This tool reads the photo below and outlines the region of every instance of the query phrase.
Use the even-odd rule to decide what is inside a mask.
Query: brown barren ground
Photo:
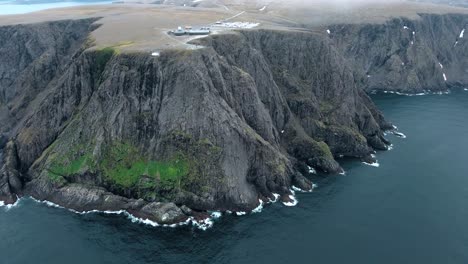
[[[209,26],[217,21],[227,19],[236,15],[229,22],[239,21],[260,23],[259,28],[290,30],[317,30],[324,32],[325,27],[330,24],[353,23],[382,23],[391,18],[402,17],[418,19],[418,14],[425,13],[443,14],[452,13],[463,13],[468,14],[468,9],[447,6],[409,2],[403,0],[384,3],[362,3],[351,6],[335,2],[295,0],[274,1],[212,0],[206,0],[197,7],[187,7],[171,5],[160,5],[131,3],[83,6],[48,10],[20,15],[8,15],[0,16],[0,25],[25,24],[67,19],[78,19],[96,17],[102,18],[95,23],[102,25],[91,34],[97,49],[111,46],[121,51],[145,51],[149,52],[166,49],[195,48],[186,44],[191,38],[170,36],[167,32],[180,26]],[[215,33],[221,33],[230,29],[222,29]],[[211,8],[200,6],[211,6]]]

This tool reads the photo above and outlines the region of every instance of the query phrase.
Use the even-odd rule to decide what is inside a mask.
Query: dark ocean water
[[[21,201],[20,205],[9,210],[0,207],[0,262],[5,264],[28,263],[271,263],[438,263],[468,263],[468,92],[454,92],[449,95],[431,95],[410,97],[394,95],[376,95],[372,97],[388,118],[393,122],[407,135],[406,140],[388,135],[395,145],[393,151],[377,153],[379,168],[364,165],[355,161],[343,161],[348,174],[315,179],[319,186],[313,194],[298,194],[299,204],[295,207],[286,207],[275,203],[265,208],[262,213],[240,217],[224,216],[216,222],[213,228],[203,231],[191,227],[173,228],[156,228],[132,223],[123,216],[117,216],[94,214],[80,215],[27,200]]]

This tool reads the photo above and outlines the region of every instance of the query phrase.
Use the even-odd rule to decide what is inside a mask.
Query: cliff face
[[[451,87],[462,87],[468,85],[468,54],[467,35],[461,37],[461,32],[468,27],[468,17],[464,15],[422,15],[420,20],[394,19],[384,24],[372,25],[338,25],[331,27],[330,37],[338,48],[355,67],[365,80],[365,87],[366,91],[377,90],[397,91],[407,93],[419,93],[425,91],[444,91]]]
[[[88,35],[94,29],[91,24],[95,19],[74,21],[64,21],[31,25],[4,26],[0,28],[0,142],[0,149],[3,155],[4,147],[6,153],[5,166],[10,168],[9,177],[0,177],[0,195],[6,200],[11,202],[15,199],[12,193],[16,193],[21,187],[21,181],[16,177],[20,174],[10,172],[19,170],[16,154],[16,146],[11,145],[9,149],[5,147],[10,138],[14,138],[18,130],[22,128],[25,117],[35,112],[39,103],[48,92],[48,88],[59,78],[76,56],[83,52]]]
[[[268,200],[279,194],[287,201],[292,185],[305,189],[311,189],[311,183],[306,177],[310,167],[330,173],[341,172],[335,158],[345,156],[369,160],[374,149],[385,150],[388,143],[383,137],[383,130],[391,128],[362,88],[373,89],[375,85],[361,68],[370,63],[372,71],[380,71],[376,64],[380,57],[373,55],[368,59],[358,56],[368,41],[378,40],[381,32],[369,39],[367,26],[334,26],[332,35],[303,32],[255,30],[212,36],[197,41],[206,48],[196,50],[164,51],[156,58],[143,53],[121,53],[111,48],[86,50],[86,37],[93,28],[92,20],[49,23],[38,26],[17,26],[0,29],[0,34],[25,34],[18,47],[26,47],[28,40],[41,35],[42,28],[54,28],[58,36],[44,49],[26,57],[23,64],[6,74],[10,68],[3,64],[0,73],[15,81],[0,78],[0,89],[3,95],[2,121],[10,125],[1,128],[4,134],[3,165],[0,175],[0,200],[15,201],[14,194],[31,195],[39,199],[46,199],[77,210],[125,210],[164,223],[179,221],[195,214],[191,209],[244,211],[257,207],[259,199]],[[52,64],[49,74],[25,74],[48,63]],[[77,36],[65,44],[60,41],[69,29]],[[6,58],[11,48],[7,42],[0,46],[0,54]],[[447,69],[456,72],[455,64],[447,63]],[[425,66],[420,66],[415,59],[414,67],[422,72]],[[54,59],[40,59],[52,52]],[[458,44],[466,51],[466,45],[461,39]],[[389,53],[383,46],[381,53]]]

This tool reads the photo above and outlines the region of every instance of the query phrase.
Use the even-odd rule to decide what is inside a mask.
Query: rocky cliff
[[[212,36],[196,41],[205,48],[193,50],[163,50],[158,58],[142,52],[121,52],[111,47],[102,49],[90,48],[89,32],[94,30],[93,20],[66,21],[0,28],[0,63],[1,122],[3,162],[0,174],[0,199],[12,203],[17,195],[29,195],[77,210],[125,210],[160,223],[179,222],[206,210],[247,211],[279,194],[286,202],[293,185],[303,189],[311,189],[312,185],[307,176],[311,168],[330,173],[342,172],[337,157],[351,157],[369,161],[374,150],[386,150],[389,143],[383,138],[383,131],[392,128],[367,95],[365,90],[381,89],[414,92],[424,89],[446,89],[449,84],[466,85],[467,45],[463,38],[456,38],[467,17],[451,16],[423,16],[420,21],[393,20],[384,25],[338,25],[330,27],[331,34],[311,32],[307,30],[291,31],[252,30]],[[442,62],[449,81],[440,80],[441,73],[436,62]],[[404,71],[398,68],[403,62],[408,68]],[[439,33],[451,40],[439,39]]]
[[[468,28],[468,17],[464,15],[438,15],[422,14],[418,20],[394,19],[384,24],[354,25],[336,25],[330,28],[330,37],[336,46],[347,59],[353,64],[360,75],[365,77],[364,86],[367,91],[378,90],[396,91],[406,93],[420,93],[426,91],[445,91],[452,87],[462,87],[468,85],[468,40],[463,31]]]

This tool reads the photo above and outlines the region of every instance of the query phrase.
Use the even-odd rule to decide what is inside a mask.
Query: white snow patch
[[[464,88],[464,91],[468,91],[468,88]]]
[[[307,166],[308,168],[308,172],[312,174],[316,174],[316,170],[313,168],[309,166]]]
[[[442,70],[444,67],[439,61],[439,65]]]
[[[459,37],[460,38],[464,38],[464,35],[465,29],[463,29],[460,34]]]
[[[417,33],[415,31],[412,32],[413,36]]]
[[[151,55],[154,57],[159,57],[160,56],[160,52],[153,52]]]
[[[445,81],[447,81],[447,78],[445,73],[443,73],[444,82]]]
[[[298,202],[294,195],[289,195],[289,197],[291,201],[289,202],[283,202],[284,205],[290,207],[294,206],[298,204]]]
[[[331,31],[328,29],[326,30],[328,34],[331,34]]]
[[[267,7],[268,6],[264,6],[260,9],[258,10],[260,11],[264,11]]]
[[[414,41],[411,41],[411,45],[414,45]]]
[[[372,75],[367,75],[367,78],[370,78],[371,76]]]
[[[282,129],[281,134],[284,134],[285,131],[283,130]]]
[[[409,29],[410,28],[406,26],[402,27],[405,29]]]

